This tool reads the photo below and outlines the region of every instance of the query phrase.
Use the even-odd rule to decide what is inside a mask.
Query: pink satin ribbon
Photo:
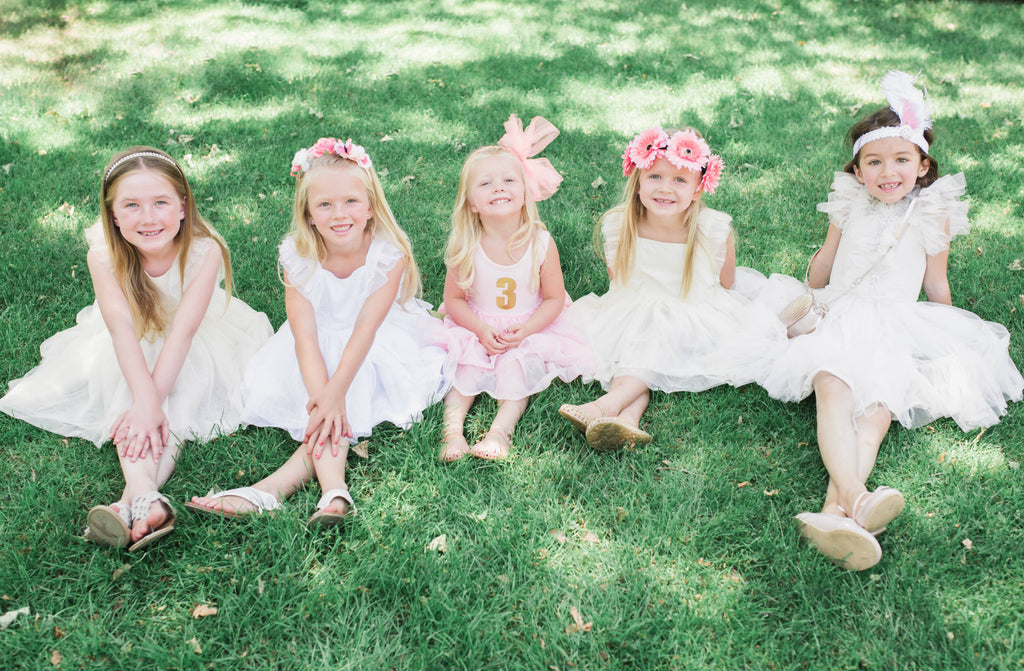
[[[545,200],[555,193],[563,178],[547,158],[529,158],[539,153],[559,135],[559,131],[552,123],[541,117],[534,117],[525,129],[517,115],[513,114],[504,124],[506,133],[497,143],[511,150],[521,161],[526,175],[531,196],[535,202]]]

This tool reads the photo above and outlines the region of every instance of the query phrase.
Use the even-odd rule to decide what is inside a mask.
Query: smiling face
[[[699,197],[701,192],[701,174],[691,170],[677,168],[662,156],[656,160],[649,170],[641,170],[638,186],[638,195],[647,212],[647,217],[655,219],[680,218]]]
[[[866,188],[869,194],[882,202],[891,204],[900,201],[912,191],[918,179],[927,173],[930,165],[928,159],[923,159],[917,146],[910,141],[897,137],[880,139],[867,143],[861,150],[854,171],[855,176]]]
[[[368,222],[372,219],[373,213],[367,188],[356,170],[347,166],[331,166],[314,169],[308,176],[307,202],[306,206],[310,224],[320,235],[329,251],[349,250],[362,245]]]
[[[515,156],[509,153],[500,153],[480,159],[470,172],[467,180],[468,202],[472,212],[478,214],[483,223],[501,218],[512,218],[518,222],[524,206],[526,186],[523,177],[521,164]]]
[[[140,169],[124,174],[116,183],[111,201],[112,221],[126,242],[139,250],[145,258],[176,250],[175,240],[180,230],[185,214],[184,201],[170,181],[160,173],[146,169]]]

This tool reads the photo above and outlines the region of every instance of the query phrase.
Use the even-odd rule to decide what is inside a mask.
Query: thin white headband
[[[142,151],[129,154],[118,160],[110,166],[104,176],[103,182],[105,183],[114,170],[121,165],[134,159],[142,157],[148,157],[157,158],[169,163],[178,170],[179,174],[183,174],[177,163],[172,159],[160,153],[149,151]]]
[[[853,157],[856,157],[865,144],[876,140],[897,137],[910,141],[927,154],[930,145],[924,137],[924,132],[932,127],[931,112],[923,93],[914,86],[914,78],[906,73],[895,71],[891,71],[883,77],[880,87],[890,104],[890,108],[900,119],[900,126],[884,126],[865,133],[856,140],[853,147]]]

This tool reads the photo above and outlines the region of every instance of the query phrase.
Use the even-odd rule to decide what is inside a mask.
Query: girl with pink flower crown
[[[175,510],[159,490],[172,474],[181,442],[208,439],[240,427],[242,412],[241,380],[246,362],[272,334],[268,318],[231,295],[230,257],[224,241],[200,214],[181,165],[160,149],[137,146],[114,155],[103,173],[100,192],[101,220],[84,232],[89,246],[87,261],[97,301],[79,312],[76,325],[49,338],[41,345],[42,363],[22,378],[10,382],[10,390],[0,402],[1,411],[58,434],[82,438],[98,445],[112,439],[126,483],[117,502],[90,508],[85,538],[105,545],[139,550],[174,530]]]
[[[369,435],[376,424],[386,421],[405,428],[421,418],[424,409],[444,394],[446,352],[434,343],[444,338],[441,324],[416,297],[420,289],[420,278],[408,238],[394,218],[370,159],[361,146],[325,137],[295,155],[291,173],[297,177],[292,230],[278,248],[285,286],[286,322],[248,364],[243,382],[244,418],[249,424],[284,428],[301,444],[281,468],[254,485],[193,498],[187,507],[226,517],[278,509],[282,501],[314,475],[324,491],[309,525],[332,526],[356,509],[344,477],[350,442]]]
[[[561,312],[571,303],[565,290],[557,248],[537,213],[536,202],[552,196],[562,179],[547,159],[530,159],[558,136],[558,130],[545,119],[536,116],[525,130],[514,114],[505,124],[506,133],[497,145],[480,148],[471,154],[463,166],[445,259],[446,267],[443,310],[450,337],[449,350],[456,364],[452,388],[446,397],[442,461],[454,461],[467,454],[486,459],[502,459],[508,455],[512,432],[525,409],[528,397],[546,388],[556,376],[567,382],[592,370],[592,359],[580,335],[568,325]],[[476,396],[485,392],[499,401],[499,409],[485,437],[470,448],[464,436],[464,420]]]
[[[750,310],[747,300],[731,290],[737,273],[730,216],[704,206],[702,195],[715,192],[724,163],[694,129],[668,130],[653,128],[633,138],[623,156],[623,174],[628,178],[622,204],[607,212],[598,223],[611,285],[605,296],[588,295],[574,302],[569,316],[586,332],[598,363],[595,377],[607,393],[584,405],[562,405],[558,412],[583,433],[595,450],[607,450],[649,442],[652,436],[638,427],[651,391],[701,391],[724,383],[742,385],[755,379],[756,359],[784,337],[778,318],[764,310]]]
[[[962,175],[938,177],[938,162],[928,153],[933,139],[928,103],[910,75],[890,71],[881,82],[890,105],[866,116],[851,128],[852,158],[842,172],[836,172],[828,201],[817,208],[829,215],[830,225],[824,244],[810,259],[807,282],[824,317],[811,332],[793,337],[777,354],[768,373],[757,381],[776,399],[795,402],[816,394],[818,448],[830,478],[822,511],[797,514],[801,532],[819,551],[846,569],[861,570],[877,565],[883,553],[876,537],[905,507],[901,492],[883,485],[869,492],[865,485],[893,418],[908,428],[924,425],[940,417],[952,417],[964,431],[997,423],[1009,400],[1021,400],[1024,381],[1008,354],[1009,334],[1004,327],[952,306],[946,270],[950,239],[969,230]],[[794,279],[774,274],[763,294],[781,304],[807,289]],[[917,302],[922,287],[930,302]]]

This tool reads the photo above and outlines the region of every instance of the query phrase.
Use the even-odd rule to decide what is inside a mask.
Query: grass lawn
[[[29,609],[0,631],[0,660],[4,669],[682,669],[1009,669],[1024,666],[1024,482],[1024,404],[1013,405],[999,426],[966,434],[946,419],[919,430],[891,429],[869,485],[888,484],[906,493],[908,508],[880,539],[885,557],[869,572],[844,572],[798,541],[793,514],[819,508],[827,479],[816,450],[814,401],[782,405],[754,386],[654,397],[644,422],[655,442],[640,450],[597,454],[555,413],[559,403],[591,400],[598,386],[557,383],[531,400],[507,463],[439,463],[440,407],[407,432],[384,426],[372,435],[369,459],[351,459],[349,481],[361,513],[338,530],[312,534],[303,526],[320,494],[316,487],[300,492],[274,517],[222,522],[181,509],[174,535],[135,555],[81,541],[87,508],[117,499],[122,479],[112,450],[54,435],[0,414],[0,613]],[[539,206],[561,252],[567,288],[573,297],[607,289],[603,264],[591,245],[593,225],[621,191],[620,152],[634,134],[652,124],[696,126],[727,165],[720,189],[706,202],[734,216],[740,265],[798,276],[828,227],[815,210],[847,156],[842,136],[863,111],[883,104],[877,83],[889,68],[920,74],[933,102],[940,171],[966,174],[973,231],[953,243],[948,269],[954,304],[1008,326],[1013,359],[1024,364],[1024,88],[1024,6],[1015,3],[788,0],[542,2],[247,0],[0,0],[0,383],[21,376],[39,362],[39,345],[93,300],[82,233],[97,217],[100,172],[111,154],[135,143],[163,147],[184,165],[203,213],[226,238],[233,253],[237,295],[281,325],[285,314],[275,250],[290,221],[292,154],[324,135],[351,138],[368,148],[423,271],[426,301],[440,303],[444,272],[441,257],[460,167],[472,149],[496,141],[509,114],[548,117],[563,133],[544,153],[566,177],[558,194]],[[277,467],[295,447],[283,431],[249,428],[206,444],[188,444],[165,493],[177,503],[217,487],[247,485]],[[467,430],[483,432],[495,407],[485,400],[472,413]],[[445,552],[429,548],[443,534]]]

